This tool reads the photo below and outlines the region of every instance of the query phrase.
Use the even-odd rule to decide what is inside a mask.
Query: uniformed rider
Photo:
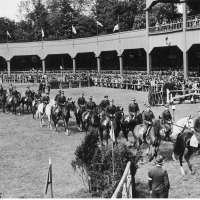
[[[101,115],[101,117],[105,116],[105,110],[108,105],[110,105],[110,103],[108,99],[108,95],[106,95],[105,97],[104,95],[104,100],[102,100],[99,106],[100,106],[102,110]]]
[[[128,107],[129,117],[130,121],[132,119],[139,114],[140,110],[139,109],[138,103],[137,105],[136,100],[135,98],[132,98],[132,103],[130,103]]]
[[[36,102],[41,101],[42,97],[42,96],[39,89],[37,89],[37,91],[34,95],[34,99]]]
[[[4,90],[2,85],[0,85],[0,97],[2,95]]]
[[[11,102],[14,97],[17,98],[19,98],[16,96],[20,93],[16,90],[16,86],[13,86],[11,97],[9,101]]]
[[[45,111],[45,107],[46,109],[47,103],[48,105],[50,101],[49,92],[47,91],[45,96],[43,96],[42,101],[44,105],[43,110],[43,114]]]
[[[96,109],[96,104],[93,100],[92,102],[92,96],[89,97],[89,102],[86,103],[86,110],[90,112],[94,111],[95,107]]]
[[[171,114],[169,110],[169,104],[166,104],[165,106],[165,110],[162,114],[162,118],[164,125],[166,123],[171,124],[172,118]]]
[[[30,97],[31,97],[32,92],[31,91],[29,86],[28,85],[26,92],[25,93],[25,97],[26,95],[25,101]]]
[[[199,117],[198,118],[194,120],[194,132],[197,139],[200,144],[200,109],[199,111]]]
[[[80,108],[86,105],[86,102],[83,91],[81,94],[81,98],[80,96],[77,101],[78,107],[77,112],[79,112]]]
[[[58,112],[62,111],[62,109],[65,105],[66,101],[66,97],[64,95],[64,91],[62,91],[61,94],[62,95],[58,97],[57,102],[58,108]]]
[[[146,136],[148,128],[152,125],[153,119],[155,119],[155,117],[152,111],[151,112],[151,108],[150,104],[146,104],[146,110],[142,113],[143,123],[143,141],[141,142],[146,142]]]
[[[106,119],[109,123],[110,119],[112,119],[117,111],[117,109],[115,105],[114,104],[114,99],[111,99],[110,101],[110,105],[107,106],[105,111],[106,117]]]
[[[59,90],[57,95],[55,96],[54,101],[56,101],[56,103],[58,99],[61,95],[61,90]]]

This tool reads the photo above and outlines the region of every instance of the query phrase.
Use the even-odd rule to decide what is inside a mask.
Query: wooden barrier
[[[119,192],[120,192],[122,187],[123,187],[122,196],[122,198],[131,198],[133,197],[132,190],[132,182],[131,169],[130,171],[131,166],[131,162],[130,161],[128,162],[123,175],[113,195],[112,194],[112,198],[117,198]]]

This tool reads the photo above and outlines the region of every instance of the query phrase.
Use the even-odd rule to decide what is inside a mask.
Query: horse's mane
[[[158,119],[156,119],[153,124],[152,127],[157,128],[161,127],[160,126],[160,120]]]

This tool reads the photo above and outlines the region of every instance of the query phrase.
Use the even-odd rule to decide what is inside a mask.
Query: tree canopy
[[[18,16],[20,20],[19,23],[4,17],[0,18],[0,23],[1,27],[0,34],[0,42],[3,43],[7,41],[7,30],[10,34],[9,42],[17,42],[40,41],[42,40],[41,30],[43,29],[45,35],[44,40],[61,40],[73,38],[97,36],[97,25],[96,21],[100,22],[103,26],[98,26],[98,35],[113,33],[113,27],[119,23],[120,31],[129,31],[129,30],[145,28],[145,23],[146,19],[145,14],[146,0],[26,0],[20,2]],[[151,10],[150,21],[152,26],[158,21],[168,18],[173,18],[172,11],[172,4],[158,4]],[[191,13],[198,13],[200,3],[193,2],[195,3],[189,3]],[[78,33],[75,36],[72,32],[72,24]],[[178,12],[175,4],[174,9],[175,14]]]

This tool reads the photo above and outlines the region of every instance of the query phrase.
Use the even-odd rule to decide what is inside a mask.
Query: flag
[[[96,21],[97,25],[101,26],[102,27],[104,26],[98,21]]]
[[[77,34],[76,30],[72,24],[72,32],[75,34]]]
[[[11,39],[11,37],[8,31],[7,32],[7,37],[8,35]]]
[[[44,33],[43,29],[41,29],[42,34],[42,38],[45,36]]]
[[[119,31],[119,25],[117,24],[114,28],[113,32],[117,31],[118,29]]]

